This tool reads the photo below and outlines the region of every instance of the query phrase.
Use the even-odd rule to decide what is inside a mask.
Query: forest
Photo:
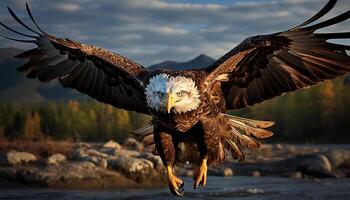
[[[5,102],[0,102],[0,137],[12,138],[17,138],[34,140],[38,140],[42,138],[63,139],[68,139],[76,141],[105,141],[109,139],[115,139],[119,141],[131,136],[128,131],[142,127],[152,118],[149,116],[123,110],[92,100],[79,101],[75,100],[68,101],[39,103],[31,104],[24,104]],[[256,105],[250,108],[228,112],[231,114],[249,118],[275,121],[276,123],[271,129],[275,135],[267,142],[300,143],[350,143],[350,87],[345,85],[342,78],[336,80],[330,81],[308,89],[294,92]]]

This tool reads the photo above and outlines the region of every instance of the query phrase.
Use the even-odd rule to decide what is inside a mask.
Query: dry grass
[[[60,153],[63,154],[69,158],[72,156],[74,144],[72,141],[57,141],[50,139],[42,139],[38,141],[25,140],[21,139],[9,140],[5,138],[1,137],[0,138],[0,153],[6,153],[12,150],[28,152],[34,154],[39,159],[45,158],[52,155],[56,153]]]

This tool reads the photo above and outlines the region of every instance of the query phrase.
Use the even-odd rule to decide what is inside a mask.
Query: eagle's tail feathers
[[[223,115],[228,118],[234,121],[243,123],[249,126],[256,128],[266,128],[270,127],[275,124],[274,123],[273,121],[265,121],[249,119],[236,116],[225,114]]]
[[[242,150],[240,146],[236,143],[230,139],[226,139],[226,143],[229,148],[227,148],[231,153],[233,158],[241,161],[245,159],[245,155]]]
[[[222,137],[225,142],[225,146],[227,150],[229,150],[234,158],[240,160],[244,160],[244,153],[241,149],[257,149],[261,147],[261,143],[255,139],[269,138],[274,134],[270,130],[263,129],[272,126],[275,122],[267,121],[261,121],[249,119],[228,115],[224,114],[227,120],[227,129],[223,133]]]
[[[260,143],[257,141],[252,137],[245,135],[240,129],[231,126],[231,136],[230,138],[234,140],[240,147],[245,148],[252,149],[256,149],[260,147]]]
[[[243,134],[257,138],[267,138],[272,136],[274,134],[270,131],[262,128],[259,128],[250,122],[251,123],[245,123],[241,121],[233,119],[229,119],[230,126],[240,130]],[[260,122],[259,120],[258,122]],[[260,125],[259,127],[261,127]]]

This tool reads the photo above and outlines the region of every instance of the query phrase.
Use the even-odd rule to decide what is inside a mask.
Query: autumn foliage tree
[[[39,139],[43,137],[41,129],[41,124],[40,117],[37,111],[33,113],[27,113],[24,123],[23,130],[21,131],[22,133],[22,138],[26,139],[35,140]]]

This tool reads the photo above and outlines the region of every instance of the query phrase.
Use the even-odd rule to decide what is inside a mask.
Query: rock
[[[139,151],[140,152],[144,151],[144,147],[142,143],[138,142],[135,138],[127,138],[124,142],[123,144],[127,149]]]
[[[34,162],[38,160],[37,159],[36,156],[30,153],[24,152],[19,152],[12,150],[9,152],[4,156],[2,156],[1,161],[2,164],[5,165],[12,165],[25,164],[30,162]]]
[[[92,148],[90,144],[82,142],[80,142],[76,144],[75,147],[78,148],[85,149]]]
[[[109,148],[105,148],[103,147],[99,149],[99,152],[101,152],[108,155],[109,156],[116,156],[118,153],[119,149]]]
[[[82,158],[81,157],[81,161],[87,161],[92,163],[96,166],[106,169],[108,166],[108,161],[105,159],[104,158],[100,158],[92,156],[87,156]]]
[[[146,159],[152,162],[154,166],[154,168],[158,171],[164,170],[165,168],[161,159],[160,156],[156,156],[151,153],[145,152],[143,153],[142,153],[138,156],[137,157],[137,158],[141,158]]]
[[[133,180],[129,179],[117,172],[104,169],[95,166],[93,163],[85,161],[81,161],[77,162],[68,162],[60,165],[42,166],[24,166],[0,168],[0,179],[23,182],[35,186],[59,188],[61,187],[66,188],[102,188],[111,187],[115,188],[136,186],[140,187],[142,185],[134,185],[136,184]],[[156,182],[151,184],[158,184]]]
[[[61,154],[57,153],[59,154],[55,154],[46,159],[46,164],[49,165],[57,165],[67,161],[67,159],[65,155]]]
[[[285,145],[284,150],[288,152],[289,153],[295,153],[297,149],[296,148],[295,146],[291,145]]]
[[[224,168],[220,171],[222,172],[222,176],[226,177],[233,176],[233,170],[230,168]]]
[[[115,156],[126,157],[137,157],[141,154],[139,152],[132,150],[122,149],[118,149],[120,150],[115,151]]]
[[[350,151],[346,150],[330,150],[322,154],[327,157],[330,162],[333,169],[336,169],[340,167],[345,167],[350,168]]]
[[[117,149],[121,149],[121,145],[118,143],[112,140],[109,141],[101,146],[103,147],[101,148],[106,148]]]
[[[88,156],[103,158],[107,158],[109,155],[105,153],[103,153],[93,149],[90,149],[86,151],[86,154],[90,155]]]
[[[290,174],[290,178],[299,179],[303,178],[303,176],[301,172],[296,171],[294,172],[293,172]]]
[[[72,155],[72,159],[74,160],[78,160],[78,161],[87,156],[89,155],[87,154],[85,149],[81,148],[78,148]]]
[[[328,159],[324,156],[320,154],[311,154],[307,155],[299,156],[294,160],[296,161],[297,169],[301,172],[305,174],[314,176],[322,178],[323,177],[334,177],[334,175],[332,175],[332,168],[331,164]]]
[[[108,165],[108,161],[105,159],[100,159],[99,165],[97,166],[103,167],[101,168],[107,169]]]
[[[122,149],[116,149],[106,148],[102,148],[100,149],[99,150],[99,151],[106,154],[110,157],[110,156],[115,157],[121,156],[124,157],[139,157],[140,155],[140,153],[136,151],[132,150]]]
[[[261,175],[260,171],[256,170],[255,170],[251,172],[251,176],[256,177],[261,177]]]
[[[275,147],[276,150],[280,150],[280,151],[284,149],[282,144],[276,144]]]
[[[72,159],[78,161],[87,161],[92,163],[97,166],[104,168],[107,168],[108,166],[107,157],[109,157],[107,154],[99,152],[95,150],[91,149],[86,150],[84,149],[79,149],[73,154]]]
[[[151,161],[144,159],[140,158],[126,157],[119,157],[115,159],[108,160],[108,164],[110,168],[118,172],[135,181],[140,183],[145,181],[148,180],[153,177],[156,172],[154,169],[153,163]]]

